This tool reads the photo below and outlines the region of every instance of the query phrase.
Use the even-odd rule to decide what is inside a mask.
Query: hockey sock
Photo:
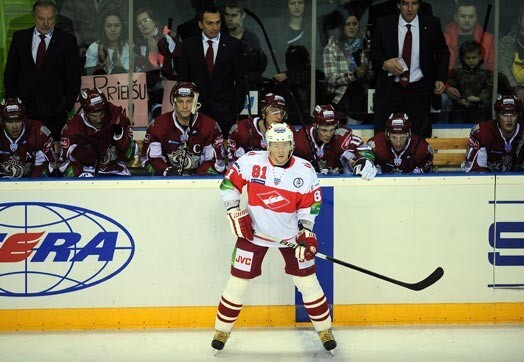
[[[215,329],[220,331],[229,333],[230,332],[240,313],[244,297],[248,287],[250,280],[246,279],[242,279],[232,276],[230,276],[220,300],[215,322]]]
[[[301,293],[304,305],[316,331],[323,331],[331,328],[331,320],[329,308],[325,295],[315,275],[311,275],[304,277],[293,276],[293,280],[296,286]]]

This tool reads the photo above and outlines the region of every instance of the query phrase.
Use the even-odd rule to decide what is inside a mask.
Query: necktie
[[[407,29],[402,50],[402,57],[406,64],[408,68],[408,70],[401,74],[400,79],[400,85],[405,86],[409,85],[410,65],[411,61],[412,41],[412,33],[410,29],[411,28],[411,24],[406,24]]]
[[[208,71],[209,74],[211,75],[213,71],[214,61],[214,53],[213,49],[212,42],[211,40],[208,40],[208,48],[206,52],[206,60]]]
[[[39,36],[41,40],[37,50],[36,63],[36,68],[39,69],[42,67],[45,59],[46,46],[45,39],[45,35],[40,34]]]

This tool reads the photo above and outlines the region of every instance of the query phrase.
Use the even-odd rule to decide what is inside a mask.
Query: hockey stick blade
[[[314,256],[332,262],[374,277],[391,283],[411,290],[418,291],[425,289],[440,280],[444,274],[444,271],[442,267],[437,267],[431,274],[421,281],[414,283],[409,283],[394,279],[347,262],[335,258],[318,252]],[[255,233],[256,236],[264,240],[277,242],[288,247],[295,248],[299,245],[289,240],[278,240],[272,237],[258,233]]]

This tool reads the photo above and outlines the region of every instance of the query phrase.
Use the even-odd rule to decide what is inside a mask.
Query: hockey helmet
[[[519,98],[514,95],[500,95],[497,99],[494,105],[494,109],[497,114],[520,115],[522,112],[522,103]]]
[[[264,96],[264,97],[261,102],[261,115],[265,115],[266,111],[269,107],[281,110],[283,112],[282,114],[282,118],[283,120],[287,118],[287,114],[286,103],[285,99],[281,96],[273,93],[269,93]]]
[[[392,113],[386,122],[386,134],[399,134],[410,133],[411,129],[411,123],[408,118],[407,114],[397,113]]]
[[[2,100],[0,104],[0,112],[2,120],[10,120],[14,121],[19,120],[25,120],[25,108],[22,102],[19,98],[7,98]]]
[[[174,98],[183,97],[194,97],[196,92],[198,94],[198,90],[196,85],[192,82],[177,82],[173,87],[171,91],[170,98],[173,103]]]
[[[318,126],[325,126],[337,125],[338,121],[335,114],[335,110],[332,105],[329,104],[325,105],[317,105],[314,110],[313,115],[314,123]]]
[[[273,142],[291,142],[291,145],[294,146],[294,138],[293,133],[289,126],[285,123],[275,123],[271,124],[265,135],[268,145],[269,145]]]
[[[104,93],[97,88],[90,89],[82,89],[80,93],[80,103],[82,107],[86,113],[98,112],[105,111],[107,106],[107,99]]]

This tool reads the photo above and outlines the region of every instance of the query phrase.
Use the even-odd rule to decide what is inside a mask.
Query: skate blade
[[[334,350],[329,350],[331,351],[327,351],[332,355],[330,356],[335,356]]]
[[[214,352],[213,353],[214,356],[216,356],[220,350],[216,349],[213,349]]]

